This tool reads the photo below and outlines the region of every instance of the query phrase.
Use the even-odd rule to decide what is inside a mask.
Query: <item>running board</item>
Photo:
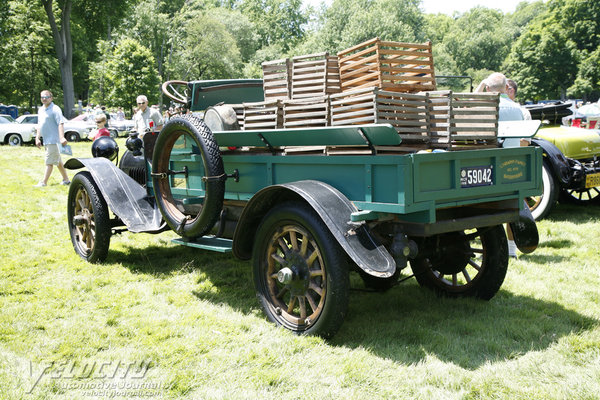
[[[232,245],[233,241],[229,239],[220,238],[212,236],[207,236],[194,239],[193,240],[181,238],[172,239],[172,242],[181,245],[217,252],[224,253],[228,253],[232,251]]]

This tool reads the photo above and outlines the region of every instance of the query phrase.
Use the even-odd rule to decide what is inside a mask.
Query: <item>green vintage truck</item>
[[[542,183],[542,149],[533,147],[394,154],[377,150],[402,145],[397,130],[387,123],[305,128],[239,130],[234,107],[222,105],[262,100],[262,82],[253,80],[226,80],[218,81],[171,82],[163,87],[168,95],[187,105],[193,113],[170,119],[160,133],[130,138],[118,167],[107,158],[71,159],[65,165],[72,169],[86,168],[75,175],[69,190],[67,214],[74,250],[85,260],[98,263],[108,257],[111,234],[121,231],[158,233],[173,229],[180,237],[174,242],[204,251],[229,252],[243,260],[252,260],[254,283],[259,301],[269,320],[296,333],[332,336],[342,323],[348,310],[349,272],[358,271],[367,286],[381,291],[396,285],[408,265],[419,284],[447,296],[469,296],[490,300],[501,287],[508,267],[507,241],[503,224],[510,223],[520,249],[529,252],[537,246],[537,230],[523,199],[540,194]],[[324,146],[347,147],[354,152],[334,155],[309,151]]]

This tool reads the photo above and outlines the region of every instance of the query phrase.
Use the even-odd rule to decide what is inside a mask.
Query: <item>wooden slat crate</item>
[[[341,92],[338,62],[337,57],[326,52],[300,56],[292,58],[291,67],[291,99],[299,99],[309,97],[320,96]]]
[[[423,94],[416,94],[385,91],[380,89],[371,87],[330,95],[331,113],[331,126],[376,123],[387,123],[393,125],[402,139],[401,147],[415,151],[428,148],[429,139],[427,114],[428,110],[428,98]]]
[[[390,91],[415,93],[421,91],[436,90],[436,85],[431,42],[419,44],[384,41],[375,38],[337,53],[339,66],[342,91],[358,88],[373,86]]]
[[[314,127],[322,127],[329,126],[329,96],[321,96],[308,98],[283,101],[283,128],[289,128]]]
[[[426,92],[425,94],[428,98],[429,132],[431,140],[431,147],[449,150],[458,150],[497,147],[499,98],[499,94],[489,93],[454,93],[450,91]]]
[[[282,128],[283,122],[282,104],[281,100],[270,100],[265,102],[243,103],[244,111],[244,129],[248,130],[275,129]]]
[[[291,62],[288,58],[277,60],[264,62],[262,63],[263,77],[263,83],[264,97],[265,101],[277,99],[290,99],[291,81]]]

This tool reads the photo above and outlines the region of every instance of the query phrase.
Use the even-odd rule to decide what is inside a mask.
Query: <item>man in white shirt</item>
[[[159,111],[151,107],[148,107],[148,98],[144,95],[139,95],[137,98],[137,105],[139,109],[133,118],[136,130],[141,138],[147,131],[160,132],[164,123],[161,115]]]

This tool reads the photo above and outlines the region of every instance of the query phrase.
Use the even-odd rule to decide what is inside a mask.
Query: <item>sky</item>
[[[505,13],[515,11],[517,4],[522,0],[422,0],[422,10],[426,13],[442,13],[452,15],[454,11],[463,12],[467,11],[475,6],[480,5],[489,8],[499,9]],[[318,6],[323,1],[327,4],[331,4],[331,0],[303,0],[304,4],[310,4],[314,6]]]

